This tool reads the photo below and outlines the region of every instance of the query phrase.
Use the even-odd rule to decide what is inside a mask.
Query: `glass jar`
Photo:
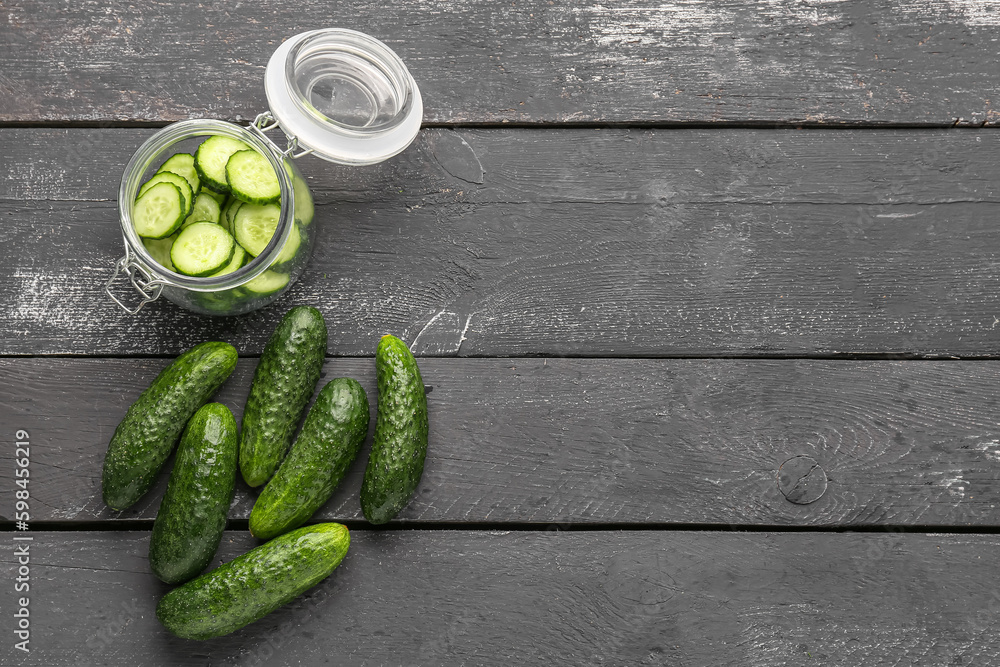
[[[176,122],[153,135],[137,150],[126,167],[119,191],[120,222],[125,248],[105,289],[113,301],[132,314],[161,296],[183,308],[206,315],[237,315],[264,307],[285,293],[302,273],[311,256],[316,236],[312,194],[292,159],[310,154],[338,164],[361,165],[377,163],[401,152],[412,142],[420,128],[422,101],[416,84],[399,57],[382,42],[353,30],[327,29],[303,33],[286,40],[271,56],[265,74],[265,85],[270,111],[260,114],[248,128],[219,120],[199,119]],[[195,152],[199,143],[212,134],[241,140],[266,158],[279,179],[281,214],[270,242],[256,257],[236,271],[221,276],[197,277],[184,275],[158,264],[137,233],[132,220],[137,194],[140,188],[172,154]],[[140,298],[132,308],[117,297],[112,289],[119,274],[124,274]],[[281,149],[265,133],[279,127],[287,137],[287,148]]]

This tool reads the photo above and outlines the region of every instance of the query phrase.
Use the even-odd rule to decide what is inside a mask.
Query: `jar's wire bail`
[[[264,141],[273,148],[275,152],[289,159],[296,159],[313,153],[313,149],[310,148],[295,152],[299,148],[297,136],[289,135],[282,129],[282,133],[286,135],[287,147],[283,150],[269,137],[265,133],[271,130],[277,128],[281,129],[279,124],[268,110],[259,114],[250,125],[249,128],[257,134]]]
[[[124,310],[131,315],[135,315],[147,304],[159,298],[165,283],[161,280],[155,278],[142,266],[136,262],[130,251],[126,240],[125,249],[125,255],[116,262],[113,274],[106,283],[105,290],[109,297]],[[111,288],[119,273],[123,273],[128,276],[132,286],[143,299],[132,309],[116,297]]]

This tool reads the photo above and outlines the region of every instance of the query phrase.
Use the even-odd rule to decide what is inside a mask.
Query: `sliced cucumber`
[[[136,197],[140,197],[154,185],[161,182],[168,182],[173,184],[180,189],[184,200],[183,204],[186,214],[190,214],[193,204],[193,193],[187,180],[180,176],[172,172],[166,171],[160,171],[155,174],[145,183],[140,188]]]
[[[211,197],[222,207],[225,203],[227,199],[227,195],[224,193],[218,193],[211,190],[212,189],[204,188],[199,193],[205,194]]]
[[[143,239],[143,245],[155,261],[163,267],[171,271],[176,271],[170,258],[170,251],[177,234],[175,234],[161,239],[151,239],[147,238]]]
[[[226,177],[232,193],[236,198],[250,203],[259,204],[277,203],[280,199],[280,186],[276,175],[271,165],[265,157],[253,149],[235,152],[231,155],[226,166]]]
[[[156,239],[167,237],[176,231],[184,219],[186,214],[184,196],[178,186],[170,182],[163,181],[154,184],[141,196],[137,200],[133,209],[133,223],[137,234],[142,237]]]
[[[226,166],[231,154],[244,150],[251,150],[249,146],[241,141],[220,135],[212,135],[201,144],[196,152],[194,164],[203,186],[220,193],[229,193],[230,189],[226,174]]]
[[[185,178],[188,182],[194,195],[197,195],[201,189],[200,179],[194,165],[194,156],[186,153],[177,153],[172,156],[162,164],[158,170],[159,172],[168,171],[172,172]]]
[[[234,216],[234,234],[237,242],[247,250],[252,256],[257,256],[266,248],[274,233],[280,218],[281,208],[276,204],[259,205],[246,203],[239,207]]]
[[[262,296],[272,294],[281,290],[289,284],[289,275],[270,270],[267,270],[260,275],[243,285],[244,289],[252,296]]]
[[[171,260],[179,273],[191,276],[207,276],[219,271],[230,262],[235,252],[235,242],[232,236],[220,225],[208,222],[197,222],[181,230],[171,248]]]
[[[194,205],[191,212],[182,223],[182,229],[197,221],[205,221],[219,223],[221,214],[219,205],[214,198],[207,194],[207,189],[205,192],[199,193],[195,199]]]
[[[238,299],[229,291],[213,292],[193,293],[193,299],[196,304],[212,314],[217,314],[222,315],[231,314]]]
[[[235,212],[245,203],[231,196],[224,212],[224,220],[220,220],[220,224],[227,227],[228,231],[235,236],[234,224]]]
[[[243,248],[239,244],[235,244],[234,253],[229,263],[219,271],[211,274],[212,277],[224,275],[231,273],[242,267],[249,256]]]
[[[230,217],[230,211],[234,201],[238,201],[231,195],[226,195],[224,200],[221,205],[220,212],[220,219],[219,224],[226,228],[232,234],[233,232],[231,228]]]
[[[292,179],[294,194],[294,205],[295,217],[303,226],[307,226],[312,222],[314,215],[314,203],[309,189],[303,178],[286,163],[286,171]]]
[[[283,266],[295,258],[301,243],[301,235],[299,231],[298,224],[293,224],[286,242],[276,260],[271,264],[271,268],[278,268]]]

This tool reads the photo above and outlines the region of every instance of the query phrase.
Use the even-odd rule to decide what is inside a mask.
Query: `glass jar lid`
[[[381,41],[357,31],[345,29],[323,29],[299,34],[288,39],[272,54],[265,72],[265,89],[271,114],[286,134],[297,139],[297,146],[331,162],[353,165],[373,164],[398,154],[412,142],[419,130],[422,117],[422,100],[417,86],[401,59]]]

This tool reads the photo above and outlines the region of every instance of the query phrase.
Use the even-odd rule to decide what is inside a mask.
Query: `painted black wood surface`
[[[419,355],[756,356],[898,355],[995,357],[998,353],[1000,214],[1000,136],[990,130],[795,131],[791,130],[463,130],[427,129],[412,148],[382,166],[350,170],[308,158],[300,160],[317,194],[319,233],[313,263],[283,304],[316,304],[324,308],[330,327],[329,355],[371,355],[380,334],[391,332],[407,340]],[[102,288],[122,250],[116,207],[118,179],[126,161],[152,130],[6,129],[0,135],[11,150],[0,158],[8,177],[0,182],[0,278],[9,288],[0,292],[0,351],[7,354],[175,355],[194,341],[221,337],[235,342],[244,354],[258,354],[282,311],[277,308],[234,319],[203,318],[157,302],[136,319],[115,309]]]
[[[999,598],[996,568],[1000,462],[998,411],[1000,197],[998,135],[1000,8],[993,0],[611,2],[373,2],[47,3],[5,2],[0,18],[0,463],[0,665],[53,665],[967,665],[996,663]],[[217,397],[240,414],[263,342],[286,308],[298,303],[320,306],[331,330],[325,377],[356,376],[375,400],[372,352],[381,333],[394,332],[412,344],[430,391],[431,443],[425,476],[411,505],[385,530],[372,530],[357,510],[363,459],[315,519],[347,522],[354,541],[342,568],[313,591],[250,628],[205,644],[172,639],[152,616],[163,587],[148,571],[148,535],[166,478],[132,510],[114,514],[100,503],[99,474],[108,439],[126,409],[169,358],[202,339],[230,340],[244,358]],[[123,165],[155,128],[180,118],[210,117],[245,122],[264,109],[263,64],[281,39],[332,23],[381,36],[403,56],[424,92],[426,126],[408,151],[377,167],[353,169],[300,159],[318,202],[319,243],[310,269],[284,300],[262,312],[235,319],[201,318],[160,302],[131,318],[114,309],[101,288],[120,249],[116,196]],[[31,434],[30,499],[31,654],[13,648],[18,559],[13,522],[17,428]],[[255,493],[240,485],[216,564],[255,546],[245,524]]]
[[[996,418],[1000,396],[1000,366],[991,362],[887,362],[512,358],[508,359],[421,359],[422,375],[429,388],[430,453],[416,498],[398,518],[404,524],[530,524],[540,529],[593,524],[711,524],[720,528],[768,525],[807,526],[976,526],[989,529],[1000,524],[1000,430]],[[108,440],[129,405],[168,362],[162,359],[0,359],[0,386],[18,386],[18,394],[0,401],[0,422],[28,430],[32,441],[33,518],[66,528],[91,522],[154,519],[167,478],[130,510],[114,513],[101,502],[100,475]],[[829,479],[825,495],[807,506],[788,502],[779,490],[777,471],[784,461],[800,455],[815,460]],[[362,521],[357,498],[369,445],[317,520]],[[359,379],[375,404],[374,362],[368,358],[328,360],[321,383],[343,375]],[[256,360],[244,360],[216,398],[241,416]],[[13,508],[15,451],[0,451],[0,508]],[[257,493],[240,483],[229,518],[246,520]]]
[[[444,665],[479,664],[768,666],[777,664],[876,665],[990,664],[1000,648],[995,626],[1000,618],[1000,595],[987,583],[998,576],[996,560],[985,556],[1000,548],[997,536],[955,535],[605,531],[588,532],[382,531],[355,530],[349,555],[333,575],[294,603],[227,637],[197,643],[172,637],[154,619],[155,602],[168,589],[147,571],[147,531],[40,533],[31,545],[38,607],[33,613],[38,635],[52,638],[19,664],[36,665],[170,664],[175,665]],[[257,544],[244,531],[226,533],[216,562],[230,559]],[[8,579],[15,566],[9,549],[0,550],[0,574]]]
[[[53,9],[42,0],[8,2],[0,34],[0,91],[7,98],[0,115],[5,121],[154,122],[204,116],[247,121],[265,109],[262,69],[281,40],[302,31],[331,26],[354,28],[386,40],[404,58],[424,93],[427,121],[436,123],[735,122],[811,124],[981,124],[997,122],[996,5],[988,0],[895,0],[827,2],[715,0],[651,3],[640,0],[594,3],[541,0],[470,2],[281,1],[137,4],[72,1]]]

